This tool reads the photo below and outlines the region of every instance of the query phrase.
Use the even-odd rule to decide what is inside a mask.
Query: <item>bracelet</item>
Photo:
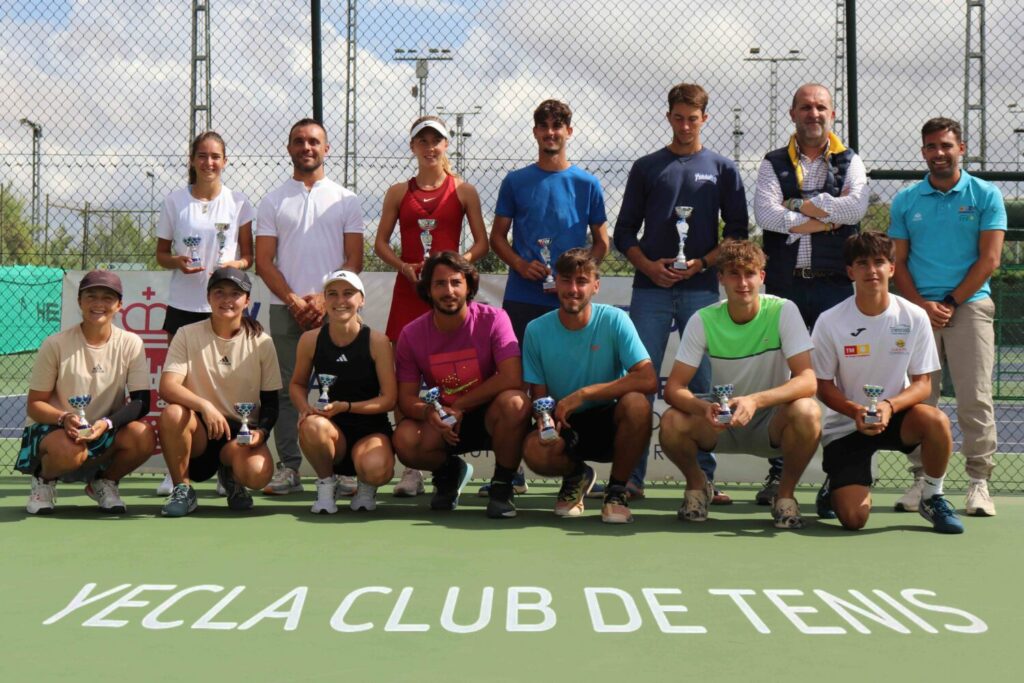
[[[351,401],[346,401],[346,413],[351,413],[352,405]]]
[[[706,270],[710,267],[706,258],[702,256],[703,257],[699,257],[699,261],[701,262],[702,268],[701,272],[707,271]]]
[[[896,411],[894,405],[890,399],[886,398],[887,399],[881,399],[883,400],[879,402],[882,402],[889,403],[892,413],[895,414]]]
[[[113,431],[114,427],[112,420],[108,417],[104,417],[99,421],[105,422],[107,426],[107,431]]]
[[[69,412],[63,412],[58,418],[56,422],[56,426],[63,429],[64,422],[67,417],[72,414]]]

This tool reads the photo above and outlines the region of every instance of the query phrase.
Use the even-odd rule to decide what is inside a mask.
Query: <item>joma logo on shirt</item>
[[[844,354],[846,357],[869,356],[870,354],[870,344],[858,344],[856,345],[844,345]]]

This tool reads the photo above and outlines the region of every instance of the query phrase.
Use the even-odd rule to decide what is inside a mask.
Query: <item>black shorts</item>
[[[187,311],[168,306],[167,305],[164,322],[162,329],[167,332],[169,336],[173,336],[177,331],[182,326],[209,319],[211,316],[211,312],[197,312]]]
[[[452,455],[459,455],[472,452],[493,450],[492,445],[492,438],[485,425],[485,416],[490,404],[486,404],[463,414],[463,418],[459,426],[459,440],[456,445],[446,444],[446,451]]]
[[[565,433],[569,430],[563,430],[562,436],[566,443],[566,456],[575,461],[590,461],[606,463],[612,462],[614,457],[615,425],[614,412],[618,402],[614,402],[607,405],[572,414],[569,418],[569,424],[574,435]]]
[[[873,482],[871,464],[874,453],[880,450],[896,450],[907,454],[916,448],[918,444],[904,444],[900,437],[901,428],[907,412],[903,411],[893,415],[885,430],[876,436],[869,436],[856,431],[830,443],[823,448],[823,469],[829,477],[830,488],[834,490],[849,485],[871,486]]]
[[[502,307],[509,316],[515,335],[521,347],[524,341],[525,330],[529,322],[549,312],[558,308],[558,301],[556,295],[551,295],[551,306],[546,306],[521,302],[505,300],[502,303]]]
[[[336,457],[332,467],[335,474],[346,476],[356,476],[352,452],[352,447],[365,437],[375,434],[381,434],[389,440],[393,433],[393,429],[386,415],[364,417],[380,417],[382,420],[363,420],[357,423],[340,424],[337,416],[331,420],[345,438],[346,450],[340,459]]]
[[[208,442],[205,450],[189,458],[188,475],[193,482],[201,482],[206,481],[214,477],[221,465],[220,452],[227,443],[236,436],[241,427],[241,423],[230,418],[226,418],[230,431],[230,435],[219,439],[211,439],[206,425],[201,416],[196,413],[200,423],[206,431]],[[254,429],[254,425],[250,425],[250,430]]]

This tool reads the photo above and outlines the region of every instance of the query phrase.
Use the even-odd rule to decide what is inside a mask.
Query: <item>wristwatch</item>
[[[706,258],[702,256],[703,257],[699,257],[699,261],[701,262],[702,268],[700,272],[705,272],[710,267]]]
[[[947,294],[943,299],[941,303],[956,309],[959,305],[955,298],[954,298],[952,294]]]
[[[801,212],[801,208],[804,200],[800,198],[794,198],[786,201],[786,206],[792,211],[799,213]]]

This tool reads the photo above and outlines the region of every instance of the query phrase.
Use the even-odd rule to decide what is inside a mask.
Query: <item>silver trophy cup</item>
[[[423,249],[424,260],[428,258],[431,254],[432,246],[432,232],[436,227],[436,219],[418,219],[418,225],[420,229],[420,238]]]
[[[551,292],[555,290],[556,286],[555,280],[550,268],[552,267],[550,245],[552,238],[539,238],[536,243],[540,246],[540,254],[542,261],[549,271],[544,280],[542,286],[544,292]]]
[[[226,233],[229,227],[230,223],[216,223],[215,227],[217,231],[216,236],[218,247],[218,264],[223,263],[225,259]]]
[[[85,409],[91,402],[92,396],[88,394],[69,396],[68,402],[75,411],[79,420],[78,431],[79,436],[83,438],[90,438],[92,434],[92,429],[85,416]]]
[[[552,397],[548,396],[536,399],[533,403],[534,412],[537,413],[540,430],[539,438],[542,443],[549,443],[555,441],[558,437],[558,435],[552,415],[556,404]]]
[[[183,243],[188,249],[189,262],[188,263],[189,267],[200,268],[203,266],[201,257],[198,252],[198,249],[202,241],[202,237],[195,235],[191,235],[182,239]]]
[[[328,395],[330,387],[335,383],[337,377],[330,374],[318,374],[317,377],[320,388],[320,393],[316,403],[317,410],[325,410],[331,402]]]
[[[733,384],[726,384],[724,385],[713,385],[712,392],[716,399],[719,405],[719,412],[716,418],[718,423],[723,424],[727,424],[731,423],[733,417],[729,406],[729,401],[736,390]]]
[[[439,416],[443,423],[451,427],[455,425],[457,421],[455,417],[446,411],[440,402],[440,391],[439,387],[431,387],[425,394],[423,400],[428,404],[432,406]]]
[[[235,409],[242,419],[242,424],[236,437],[238,445],[250,445],[252,441],[252,434],[249,429],[248,422],[249,417],[256,407],[257,404],[253,402],[240,402],[233,405]]]
[[[880,422],[880,416],[878,415],[877,402],[884,390],[884,387],[877,385],[864,385],[863,390],[869,399],[870,403],[864,419],[864,424],[876,424]]]
[[[694,207],[684,206],[675,206],[675,212],[678,218],[675,223],[679,241],[679,246],[675,261],[672,266],[675,270],[687,270],[687,261],[684,250],[689,228],[686,220],[692,213]]]

